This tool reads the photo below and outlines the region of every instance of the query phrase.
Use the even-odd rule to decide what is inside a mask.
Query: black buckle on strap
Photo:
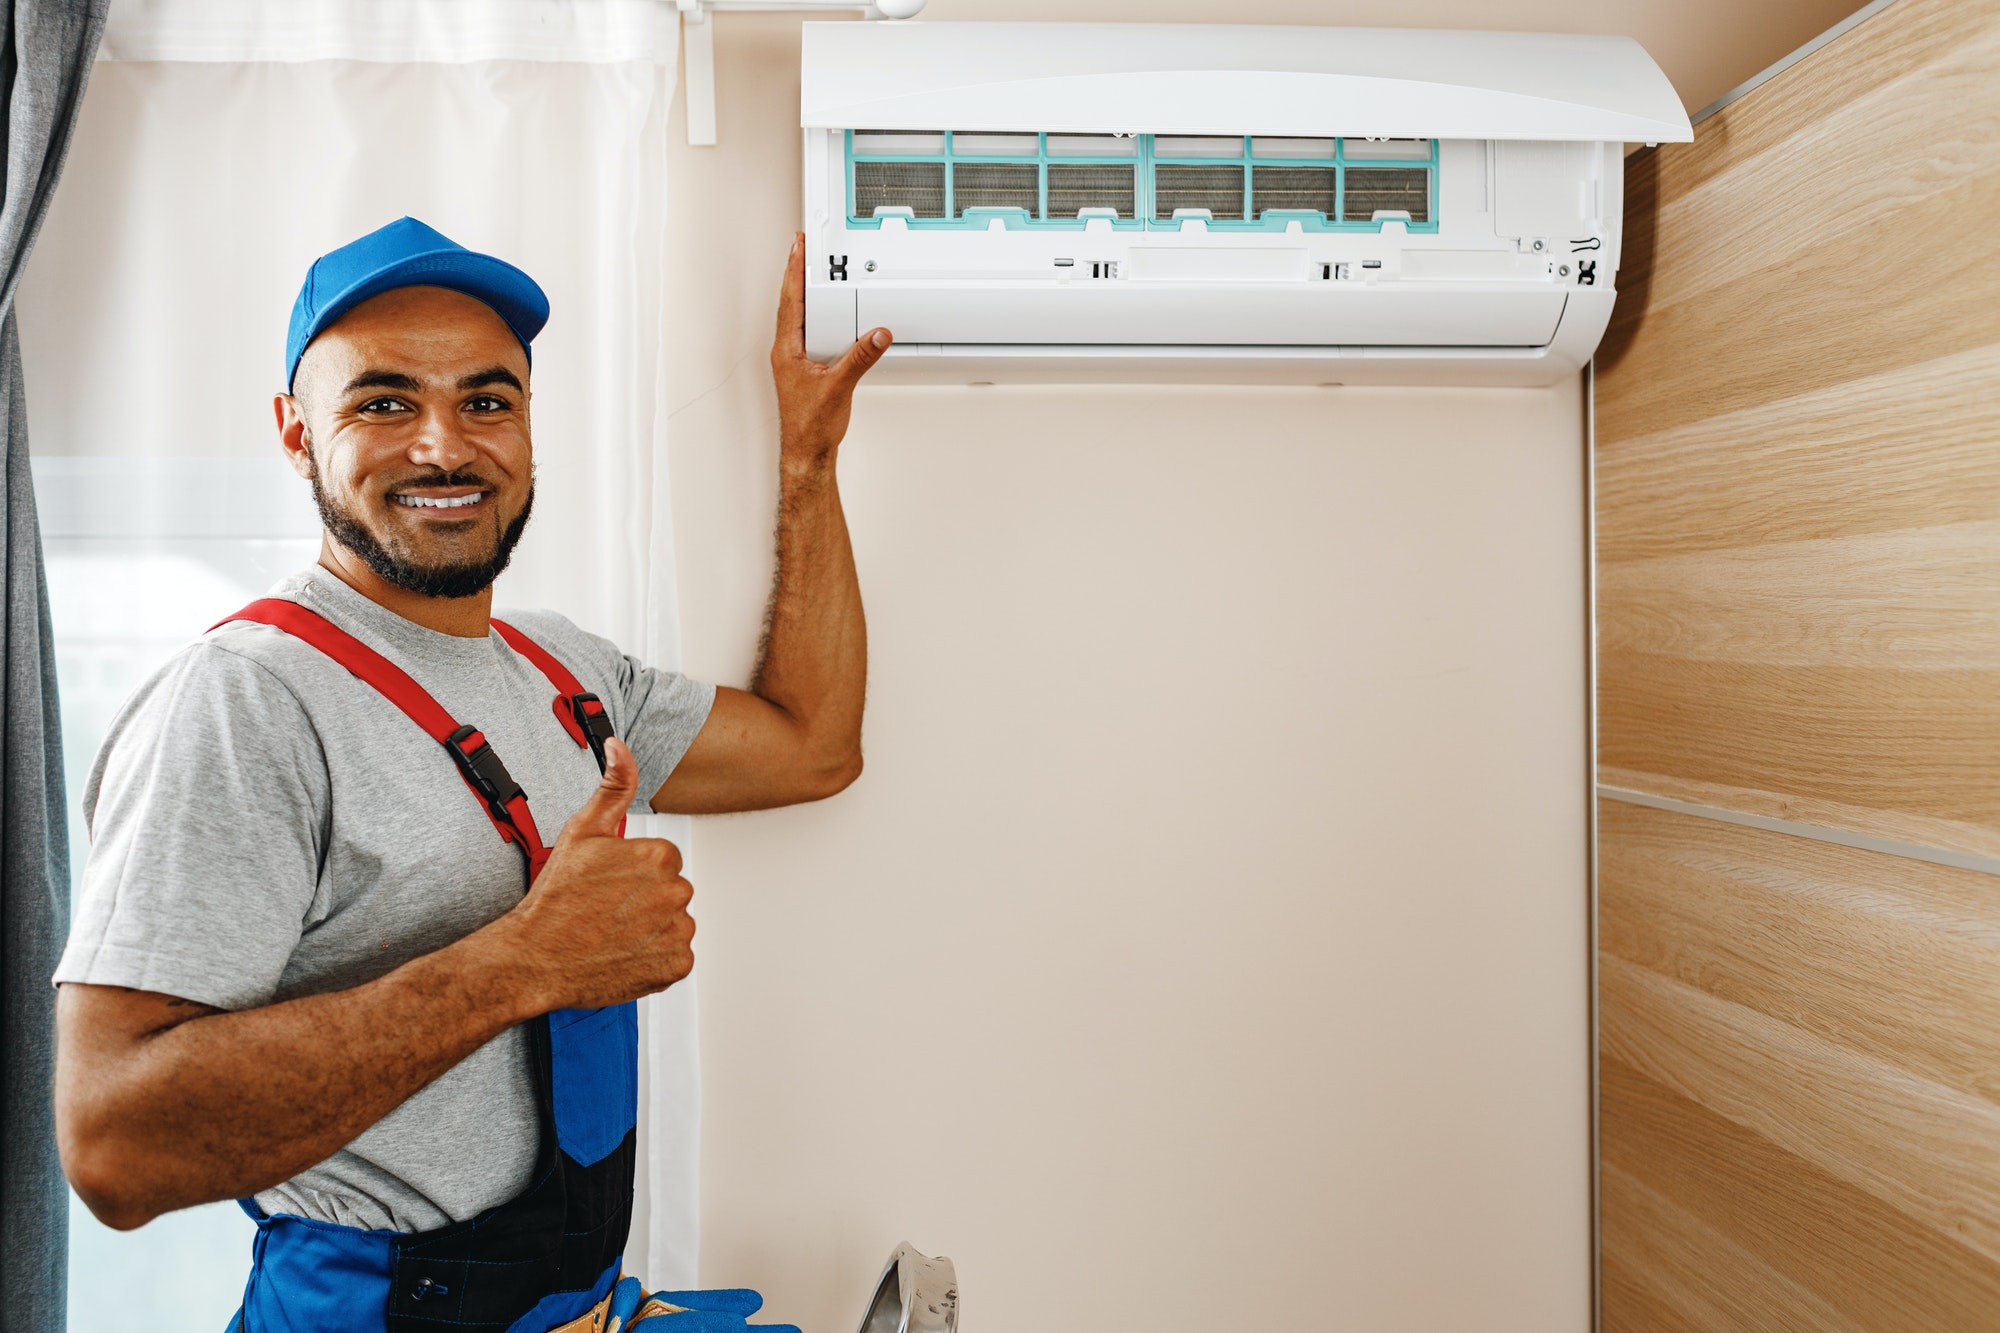
[[[615,733],[604,705],[595,693],[581,692],[568,697],[573,716],[587,739],[601,772],[607,768],[605,744]]]
[[[445,747],[469,783],[493,808],[497,817],[508,817],[506,808],[509,802],[522,795],[522,789],[513,779],[498,754],[475,727],[467,725],[452,733],[445,743]],[[465,744],[476,736],[477,744],[468,751]]]

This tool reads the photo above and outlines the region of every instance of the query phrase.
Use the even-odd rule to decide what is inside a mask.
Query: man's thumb
[[[881,359],[893,340],[893,335],[886,329],[878,328],[858,339],[832,367],[832,375],[835,380],[846,383],[850,388]]]
[[[618,837],[620,827],[635,796],[638,779],[636,761],[625,744],[615,737],[605,741],[606,768],[599,785],[586,802],[566,823],[559,838],[559,843],[586,837]]]

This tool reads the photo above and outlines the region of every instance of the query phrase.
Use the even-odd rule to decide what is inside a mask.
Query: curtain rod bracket
[[[714,83],[714,29],[708,15],[717,10],[776,12],[858,12],[870,20],[911,18],[923,9],[924,0],[813,0],[673,0],[682,17],[682,35],[685,66],[688,143],[692,146],[713,146],[717,143]]]

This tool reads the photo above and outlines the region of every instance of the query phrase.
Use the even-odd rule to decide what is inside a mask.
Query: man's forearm
[[[58,1124],[65,1167],[80,1196],[107,1224],[131,1228],[169,1210],[264,1190],[323,1160],[481,1045],[540,1010],[517,968],[508,937],[515,924],[506,919],[362,986],[238,1012],[206,1011],[185,1019],[183,1001],[111,988],[65,985],[59,998]],[[89,1042],[132,1041],[130,1059],[93,1060]]]
[[[834,453],[787,441],[781,446],[777,565],[765,639],[751,689],[786,712],[804,734],[808,753],[829,779],[850,780],[859,765],[861,722],[865,697],[866,633],[857,574],[835,473]]]
[[[763,644],[750,691],[719,689],[709,717],[676,768],[650,800],[660,812],[700,814],[764,809],[826,798],[848,786],[861,772],[860,734],[866,682],[866,633],[855,566],[835,474],[836,453],[849,425],[854,387],[891,345],[887,329],[872,329],[830,366],[807,357],[804,339],[804,237],[799,234],[789,256],[771,359],[780,419],[780,483],[777,566]]]

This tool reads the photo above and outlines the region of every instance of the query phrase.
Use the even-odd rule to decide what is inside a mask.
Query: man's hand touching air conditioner
[[[888,329],[875,328],[862,335],[842,356],[826,365],[812,360],[805,351],[805,237],[797,232],[790,252],[781,297],[771,361],[779,408],[782,467],[800,464],[825,465],[848,429],[853,391],[863,375],[880,360],[894,339]]]

